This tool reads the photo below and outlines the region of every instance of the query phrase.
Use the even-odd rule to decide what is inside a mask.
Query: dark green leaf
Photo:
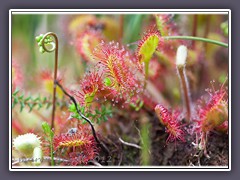
[[[38,105],[38,110],[41,109],[43,105],[40,103]]]
[[[20,105],[20,112],[22,112],[23,108],[24,110],[25,105],[21,100]]]
[[[29,106],[29,112],[31,112],[34,106],[32,106],[34,105],[30,103],[26,104]]]
[[[15,97],[13,102],[14,104],[14,105],[18,103],[18,99]]]
[[[31,96],[28,97],[24,100],[25,102],[31,99]]]

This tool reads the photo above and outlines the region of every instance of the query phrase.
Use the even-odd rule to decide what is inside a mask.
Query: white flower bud
[[[182,45],[180,46],[179,46],[177,50],[176,61],[176,65],[179,66],[184,66],[186,64],[187,54],[187,47],[183,45]]]

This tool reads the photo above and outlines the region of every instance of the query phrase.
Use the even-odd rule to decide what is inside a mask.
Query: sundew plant
[[[110,14],[38,15],[12,15],[12,54],[11,61],[12,69],[11,100],[12,110],[11,130],[12,167],[24,166],[33,167],[50,166],[164,166],[229,166],[229,121],[228,114],[229,110],[228,85],[229,66],[228,45],[228,15],[214,14],[205,15],[191,14],[167,14]]]

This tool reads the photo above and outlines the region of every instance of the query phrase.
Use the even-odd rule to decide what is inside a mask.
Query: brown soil
[[[166,139],[168,135],[165,131],[165,127],[161,125],[157,118],[153,115],[149,116],[149,121],[152,127],[150,131],[151,145],[151,164],[149,165],[156,166],[228,166],[229,143],[228,139],[228,134],[222,134],[215,132],[210,132],[208,136],[207,153],[208,157],[198,150],[192,145],[192,142],[195,142],[193,136],[187,135],[186,138],[186,142],[179,142],[166,144]],[[132,143],[138,145],[140,145],[139,127],[140,123],[136,120],[132,121],[127,120],[126,117],[118,117],[119,120],[114,122],[114,128],[110,128],[112,132],[106,134],[112,134],[108,136],[100,139],[108,146],[110,152],[108,165],[119,165],[124,166],[141,165],[141,150],[135,147],[128,146],[124,144],[119,141],[119,136],[126,142]],[[134,116],[130,118],[134,118]]]

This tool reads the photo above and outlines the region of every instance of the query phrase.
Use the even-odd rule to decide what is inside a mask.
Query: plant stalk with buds
[[[54,127],[55,110],[56,104],[56,86],[54,82],[57,80],[57,76],[58,62],[58,38],[56,34],[52,32],[49,32],[44,35],[42,35],[42,34],[36,37],[36,42],[37,40],[39,46],[39,51],[42,53],[46,52],[50,53],[54,51],[55,51],[55,61],[54,70],[53,87],[53,105],[52,114],[51,129],[55,128]],[[52,45],[52,48],[50,49],[47,48],[46,45]],[[52,37],[54,38],[55,42],[53,42]]]

